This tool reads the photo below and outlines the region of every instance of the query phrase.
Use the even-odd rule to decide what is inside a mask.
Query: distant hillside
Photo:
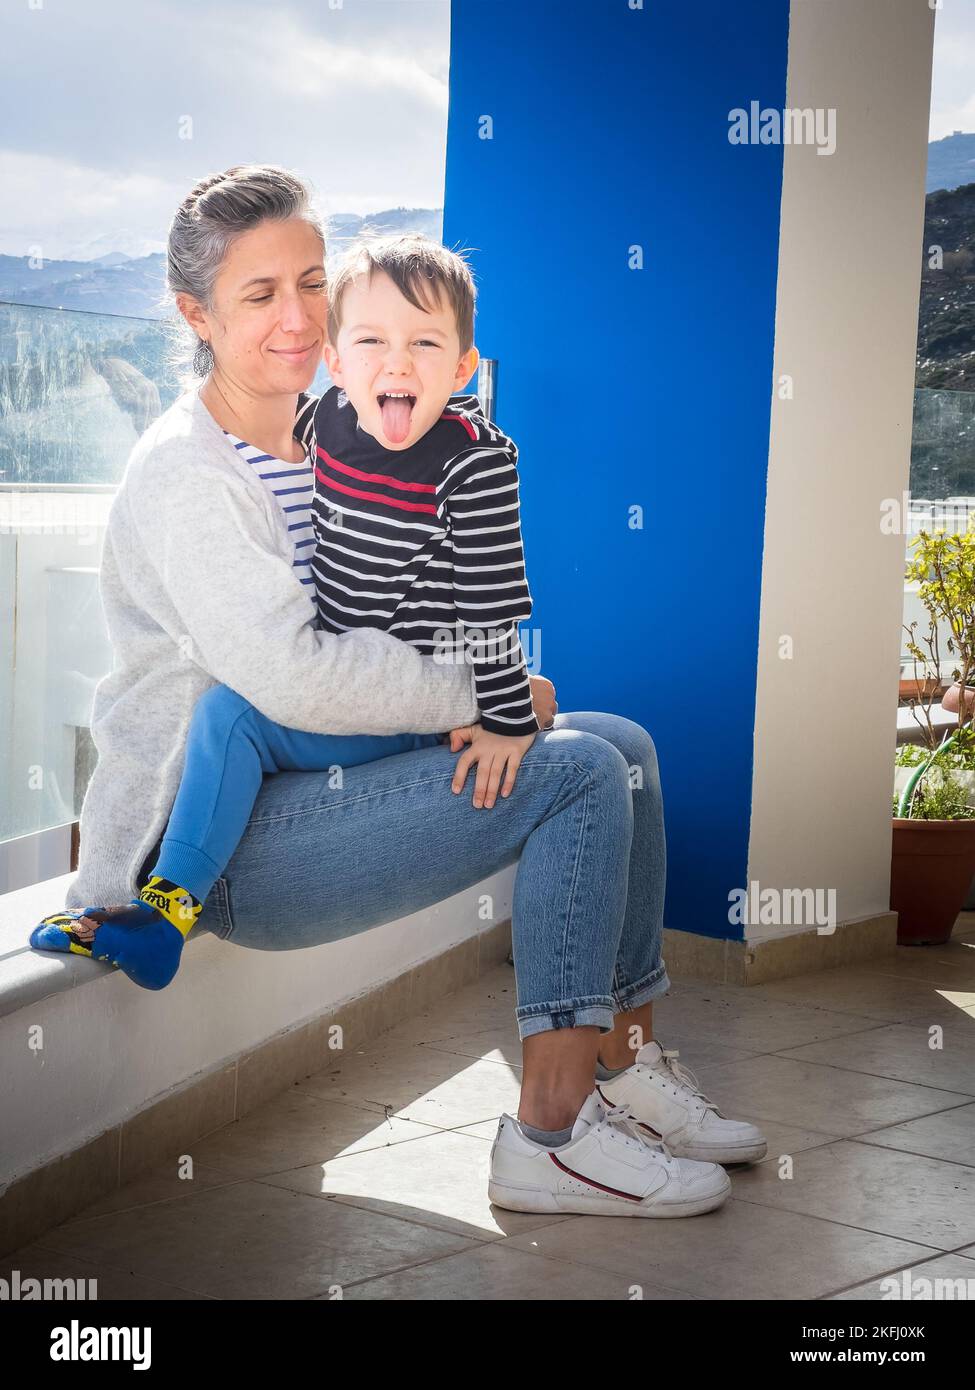
[[[975,182],[975,133],[956,131],[950,136],[929,143],[926,188],[928,193],[941,189],[952,189],[964,184]]]
[[[45,261],[40,267],[31,268],[27,258],[0,255],[0,300],[50,307],[139,317],[158,318],[160,314],[155,302],[163,287],[164,256],[159,253],[140,258],[116,260],[112,256],[90,261]]]
[[[959,188],[934,192],[927,196],[923,238],[916,380],[916,386],[975,392],[975,181]],[[943,269],[929,268],[932,245],[943,248]]]
[[[38,268],[31,268],[27,258],[0,255],[0,301],[152,319],[161,317],[158,300],[164,289],[165,255],[158,253],[131,259],[116,251],[92,261],[49,260]],[[339,254],[350,241],[362,233],[390,233],[415,230],[439,239],[442,231],[442,209],[417,209],[395,208],[363,217],[353,214],[335,214],[328,220],[329,259]]]

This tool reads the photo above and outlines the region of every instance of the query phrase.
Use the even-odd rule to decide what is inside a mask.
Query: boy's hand
[[[486,732],[479,723],[450,731],[450,750],[456,752],[466,744],[471,746],[458,758],[451,787],[455,794],[462,792],[470,764],[478,764],[473,800],[473,806],[493,808],[500,785],[501,797],[507,797],[514,786],[520,763],[537,736],[534,732],[520,737]]]
[[[541,676],[529,675],[529,681],[534,714],[541,730],[552,726],[554,718],[558,711],[554,684],[549,680]]]

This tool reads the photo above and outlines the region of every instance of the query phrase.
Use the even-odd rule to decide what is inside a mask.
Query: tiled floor
[[[678,982],[655,1010],[655,1034],[695,1071],[704,1090],[728,1113],[758,1121],[770,1140],[767,1160],[731,1169],[733,1195],[718,1212],[670,1221],[514,1214],[490,1206],[486,1194],[488,1154],[500,1112],[517,1108],[520,1048],[513,1018],[514,980],[509,966],[281,1095],[245,1119],[192,1146],[193,1178],[178,1178],[176,1154],[152,1173],[0,1262],[1,1275],[97,1278],[99,1298],[238,1299],[359,1299],[630,1299],[638,1287],[645,1299],[877,1299],[880,1278],[907,1269],[913,1276],[975,1279],[975,914],[964,914],[945,948],[902,948],[894,959],[745,989]]]

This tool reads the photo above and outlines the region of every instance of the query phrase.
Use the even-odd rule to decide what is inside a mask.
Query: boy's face
[[[462,354],[453,311],[445,300],[428,312],[411,305],[385,272],[375,270],[370,280],[363,274],[347,287],[342,304],[342,323],[336,343],[325,345],[325,360],[334,383],[343,388],[356,412],[360,426],[387,450],[405,450],[423,436],[439,418],[450,395],[464,390],[479,363],[476,347]]]

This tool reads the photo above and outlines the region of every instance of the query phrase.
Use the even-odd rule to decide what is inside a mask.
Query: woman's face
[[[215,372],[255,395],[293,394],[310,387],[321,359],[327,320],[323,248],[313,226],[298,218],[281,221],[268,220],[238,237],[229,249],[214,284],[214,311],[198,310],[215,357]]]

